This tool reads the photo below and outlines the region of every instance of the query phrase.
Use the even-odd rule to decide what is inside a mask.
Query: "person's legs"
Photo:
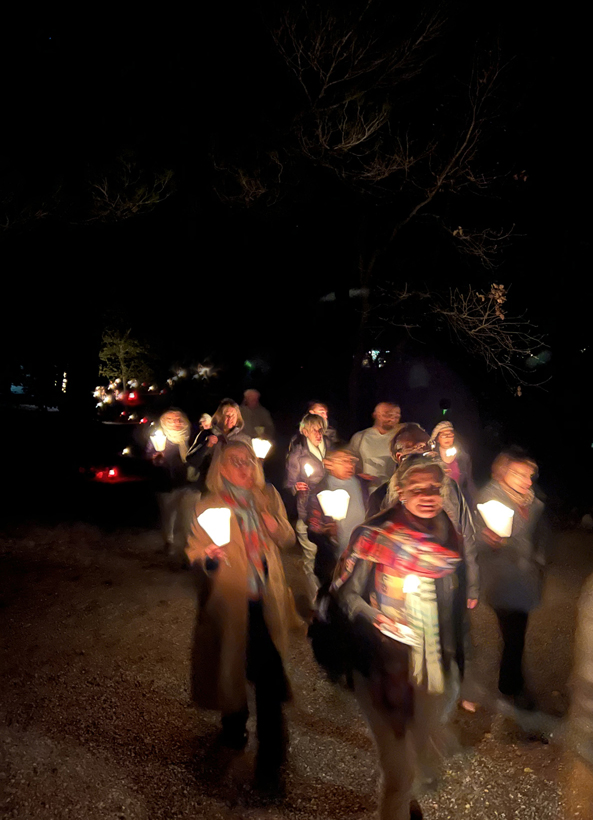
[[[524,680],[522,668],[522,662],[528,618],[528,613],[514,611],[497,610],[496,613],[499,623],[503,640],[503,651],[501,661],[498,686],[501,693],[508,696],[516,696],[524,692]]]
[[[174,491],[168,492],[160,492],[157,494],[160,516],[161,530],[165,548],[169,553],[173,547],[175,536],[175,526],[177,514],[177,499]]]
[[[227,747],[239,750],[244,748],[247,743],[248,737],[246,726],[248,715],[248,708],[246,707],[239,711],[222,715],[222,741]]]
[[[319,582],[314,571],[317,548],[315,544],[310,541],[308,537],[306,522],[298,518],[295,529],[298,541],[302,549],[302,564],[307,585],[307,594],[310,607],[314,607],[315,600],[319,586]]]
[[[415,768],[415,754],[410,739],[409,731],[405,730],[401,733],[396,733],[390,719],[390,711],[382,707],[373,696],[370,680],[359,673],[355,671],[353,677],[356,698],[372,733],[378,752],[382,775],[381,804],[379,814],[380,820],[410,820],[410,808]]]

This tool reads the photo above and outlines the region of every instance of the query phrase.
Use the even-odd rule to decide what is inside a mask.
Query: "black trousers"
[[[254,684],[256,705],[258,750],[258,757],[264,765],[279,766],[284,762],[285,752],[285,735],[282,706],[288,695],[288,687],[281,658],[270,636],[264,617],[261,601],[249,601],[247,660],[247,678]],[[223,716],[223,728],[225,733],[244,734],[249,711],[245,709],[240,712]]]
[[[523,664],[523,656],[528,618],[528,613],[508,610],[495,610],[498,620],[503,640],[503,650],[500,668],[498,687],[501,693],[508,696],[514,696],[523,692],[524,687]]]

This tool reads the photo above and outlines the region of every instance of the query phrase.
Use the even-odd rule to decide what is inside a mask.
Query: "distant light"
[[[252,362],[249,360],[245,360],[244,365],[248,370],[252,370],[254,366]]]
[[[143,424],[148,423],[148,418],[144,417],[140,419],[140,423]]]
[[[132,452],[131,447],[125,447],[122,452],[122,455],[127,456],[131,455]]]
[[[110,468],[108,472],[108,476],[114,478],[112,477],[117,477],[118,473],[118,472],[117,468]]]
[[[129,395],[129,399],[133,400],[137,397],[135,392],[130,392]]]

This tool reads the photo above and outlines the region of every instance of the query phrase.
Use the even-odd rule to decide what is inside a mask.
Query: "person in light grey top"
[[[273,421],[268,410],[260,404],[260,392],[254,389],[249,389],[244,391],[244,400],[241,406],[241,412],[244,423],[244,432],[252,438],[263,438],[270,441],[274,440],[275,431]]]
[[[372,427],[355,433],[350,442],[349,448],[359,460],[361,473],[371,478],[371,490],[389,480],[394,472],[396,466],[391,456],[390,446],[391,440],[397,429],[401,416],[401,411],[399,405],[389,402],[380,402],[375,408],[373,414],[374,423]]]

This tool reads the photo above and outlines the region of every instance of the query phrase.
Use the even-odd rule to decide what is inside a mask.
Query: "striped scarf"
[[[265,554],[268,550],[268,545],[257,509],[253,493],[235,486],[223,478],[225,491],[222,495],[223,500],[235,514],[244,542],[249,565],[248,586],[249,597],[253,600],[260,599],[267,580],[267,562]]]
[[[384,614],[397,624],[411,628],[416,639],[410,650],[412,654],[412,673],[416,684],[426,683],[429,692],[442,693],[444,688],[437,596],[434,579],[453,573],[461,558],[458,552],[442,545],[441,541],[453,545],[457,545],[457,538],[450,520],[443,514],[439,521],[442,537],[410,527],[400,510],[398,519],[385,522],[379,527],[363,527],[358,532],[340,563],[332,588],[337,590],[350,576],[358,560],[368,560],[376,565],[373,577],[374,587],[369,596],[371,606]],[[413,592],[402,592],[406,575],[419,575],[419,588]]]

